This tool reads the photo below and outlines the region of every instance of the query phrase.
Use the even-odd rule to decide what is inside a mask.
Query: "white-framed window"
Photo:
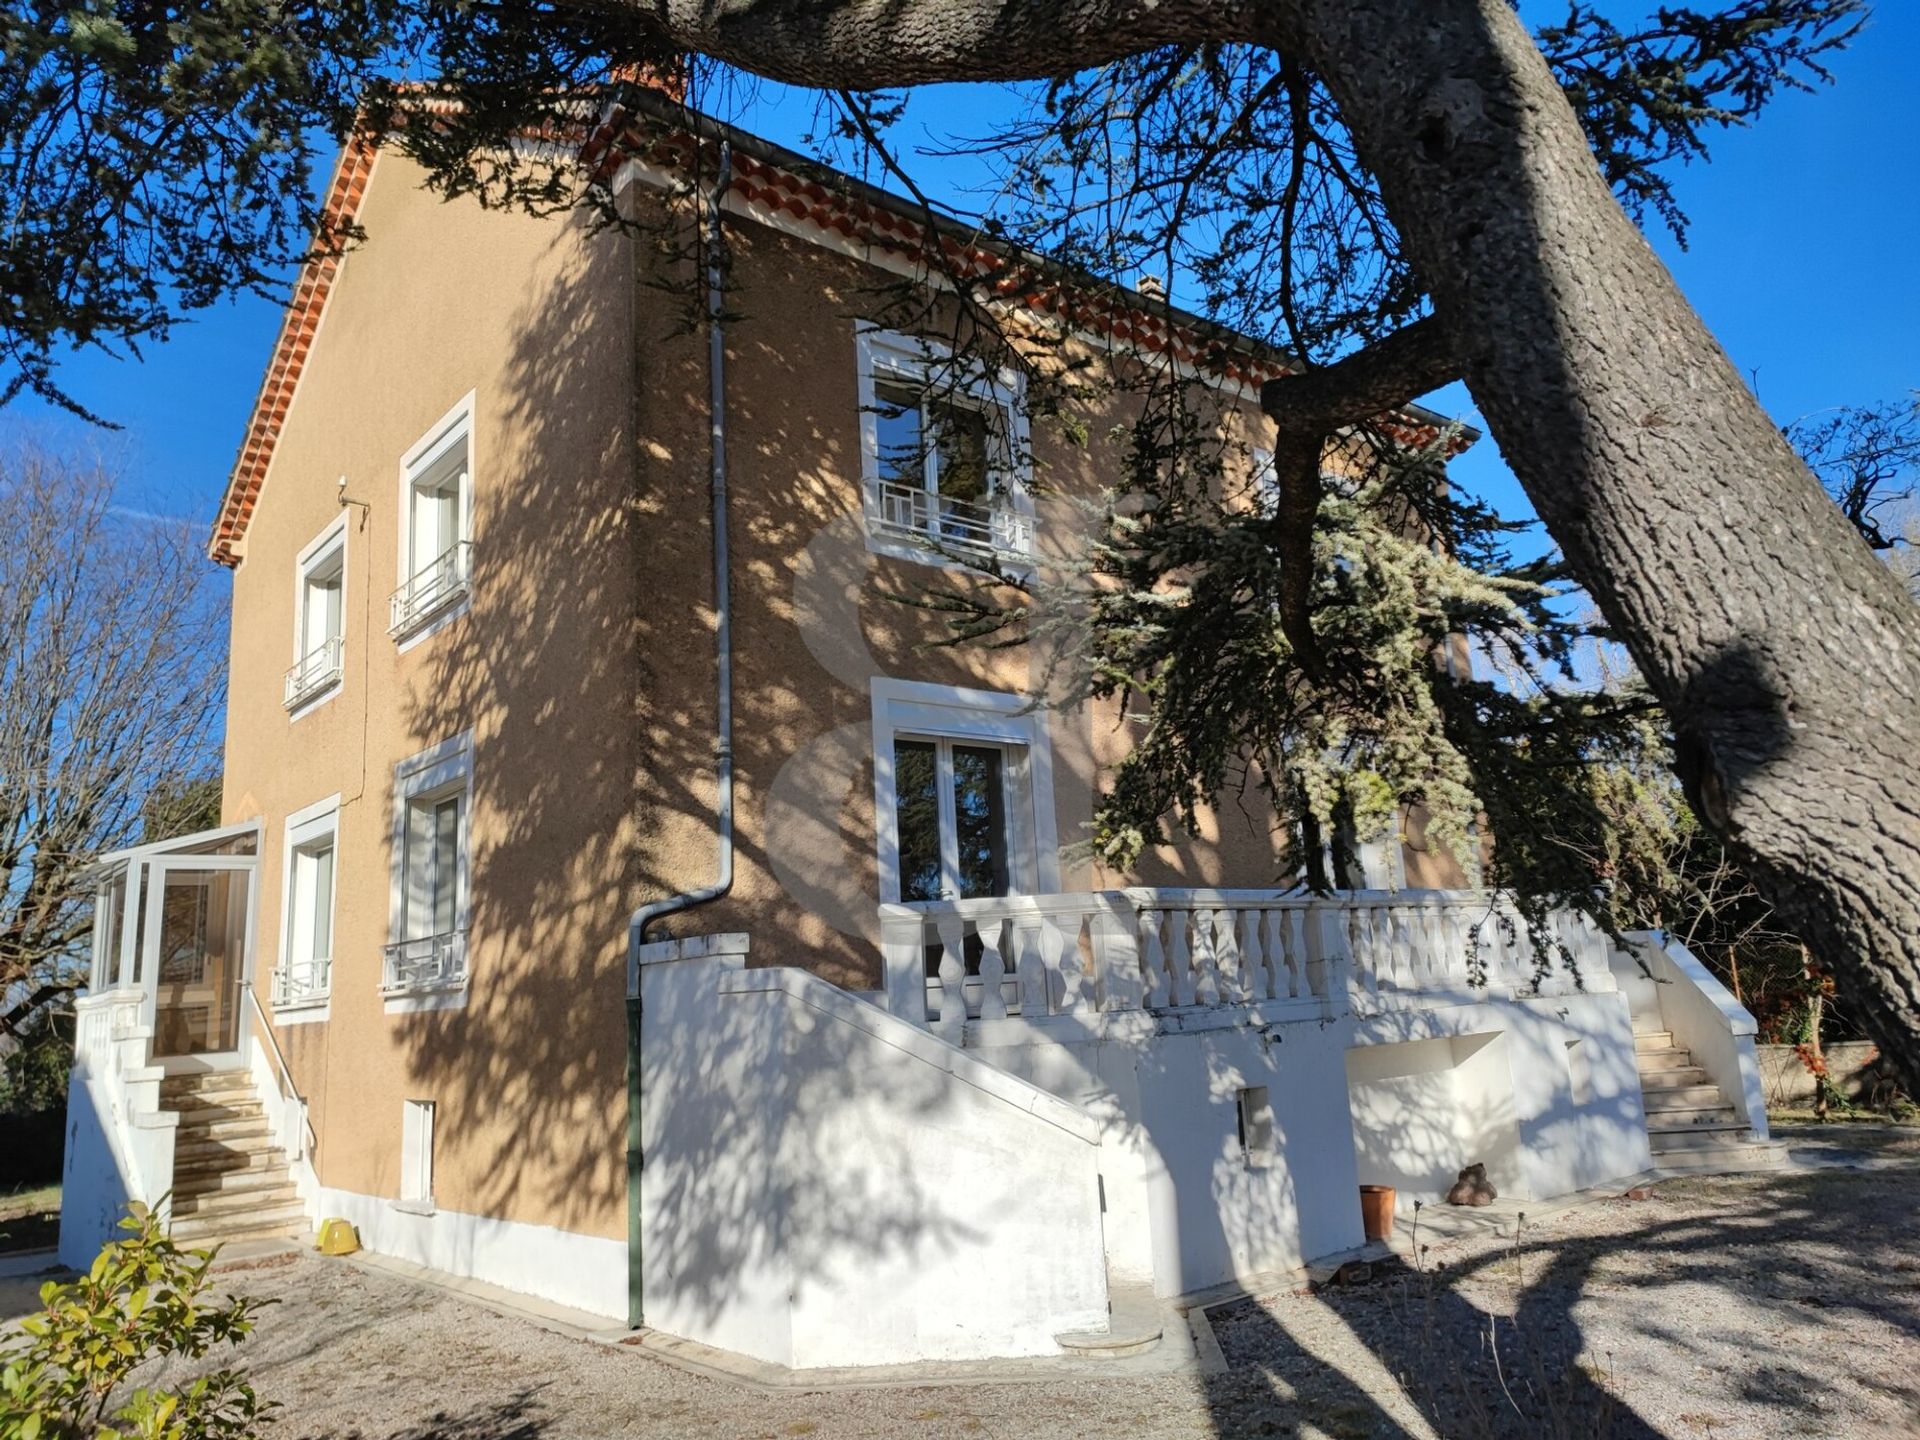
[[[1045,893],[1058,889],[1058,860],[1049,739],[1044,715],[1020,695],[877,678],[872,683],[875,785],[881,900],[918,903],[996,895]]]
[[[390,933],[383,971],[383,990],[389,998],[389,1009],[438,1008],[463,1001],[466,980],[469,913],[469,822],[471,803],[471,735],[464,734],[413,757],[396,767]]]
[[[1270,517],[1276,515],[1279,509],[1280,493],[1274,454],[1271,450],[1256,446],[1251,448],[1251,475],[1253,504],[1257,513]]]
[[[1013,372],[990,373],[979,363],[956,358],[941,344],[862,324],[856,331],[864,507],[870,547],[878,551],[923,560],[986,558],[1018,562],[1033,555],[1034,515],[1029,486],[1028,436],[1022,378]]]
[[[399,1200],[405,1207],[430,1210],[434,1207],[433,1173],[433,1156],[436,1102],[429,1100],[409,1099],[403,1102],[402,1144],[399,1183]]]
[[[402,457],[400,491],[400,585],[390,600],[390,633],[404,641],[457,614],[470,595],[472,572],[471,524],[474,463],[474,395],[470,392]]]
[[[273,976],[272,997],[277,1017],[288,1011],[308,1011],[329,1001],[338,867],[338,798],[337,794],[288,816],[283,857],[282,954]],[[304,1014],[299,1018],[325,1018]]]
[[[347,552],[347,532],[344,514],[301,552],[296,568],[294,663],[285,676],[284,705],[289,711],[303,711],[338,691],[344,672],[344,616]]]

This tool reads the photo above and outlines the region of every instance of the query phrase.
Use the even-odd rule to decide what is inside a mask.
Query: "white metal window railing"
[[[283,1007],[326,998],[330,989],[330,957],[317,957],[306,961],[290,962],[273,971],[271,995],[274,1006]]]
[[[409,579],[391,596],[389,633],[399,637],[417,627],[468,593],[471,579],[471,542],[461,541],[442,553]]]
[[[1004,497],[986,505],[942,495],[909,483],[882,479],[872,483],[869,499],[869,520],[877,532],[918,541],[931,541],[936,547],[963,553],[995,557],[1032,555],[1033,520]]]
[[[387,991],[406,991],[454,987],[463,983],[466,975],[466,931],[456,930],[441,934],[396,942],[385,947],[382,988]]]
[[[285,678],[285,707],[291,709],[339,682],[343,676],[344,637],[335,636],[326,640],[303,656],[288,671]]]

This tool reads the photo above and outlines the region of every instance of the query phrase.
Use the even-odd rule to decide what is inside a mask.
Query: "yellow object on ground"
[[[360,1249],[357,1233],[351,1223],[342,1218],[335,1217],[324,1220],[318,1233],[317,1248],[320,1253],[331,1256],[341,1256],[353,1254]]]

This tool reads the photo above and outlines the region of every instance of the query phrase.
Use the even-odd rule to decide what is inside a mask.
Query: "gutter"
[[[717,692],[716,713],[716,805],[717,871],[714,883],[643,904],[632,913],[628,928],[630,993],[627,999],[627,1084],[628,1326],[637,1330],[643,1323],[642,1177],[642,1002],[640,994],[640,957],[651,927],[661,920],[722,898],[730,891],[734,874],[734,781],[732,683],[731,603],[727,497],[725,340],[722,319],[724,292],[722,206],[733,175],[731,143],[721,142],[716,183],[708,196],[706,267],[710,387],[710,482],[712,517]]]

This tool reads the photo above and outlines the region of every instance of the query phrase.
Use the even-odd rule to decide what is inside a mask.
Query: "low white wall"
[[[1677,1047],[1690,1051],[1696,1064],[1705,1070],[1758,1139],[1768,1139],[1769,1131],[1755,1041],[1757,1025],[1753,1017],[1711,971],[1680,942],[1658,931],[1638,932],[1628,937],[1634,955],[1645,961],[1657,985],[1663,1028],[1671,1032]]]
[[[1465,1165],[1484,1162],[1490,1179],[1503,1194],[1518,1193],[1526,1181],[1519,1152],[1514,1083],[1503,1032],[1495,1031],[1397,1043],[1363,1045],[1346,1052],[1346,1068],[1359,1183],[1393,1186],[1407,1200],[1443,1197]]]
[[[1381,1014],[1356,1024],[1348,1074],[1357,1082],[1352,1103],[1364,1178],[1372,1164],[1381,1184],[1397,1173],[1416,1199],[1443,1193],[1461,1167],[1481,1160],[1504,1195],[1525,1199],[1553,1198],[1651,1168],[1628,1002],[1618,993],[1491,1001],[1471,1005]]]
[[[115,1123],[105,1096],[97,1095],[83,1073],[76,1071],[69,1079],[58,1254],[63,1265],[84,1270],[107,1241],[117,1237],[117,1225],[126,1215],[137,1188],[123,1170],[107,1128]]]
[[[626,1316],[626,1242],[549,1227],[449,1210],[418,1213],[397,1208],[392,1200],[323,1186],[318,1189],[318,1212],[322,1218],[344,1218],[353,1224],[366,1250],[614,1319]]]
[[[1097,1035],[1053,1022],[1041,1033],[1020,1025],[980,1026],[978,1054],[1077,1105],[1101,1121],[1108,1268],[1118,1280],[1149,1280],[1160,1297],[1180,1295],[1265,1272],[1289,1270],[1312,1258],[1355,1247],[1362,1239],[1351,1125],[1346,1108],[1343,1063],[1346,1026],[1305,1019],[1250,1025],[1244,1011],[1183,1016],[1181,1028],[1167,1027],[1141,1013],[1110,1016]],[[1238,1092],[1264,1086],[1272,1119],[1272,1153],[1249,1156],[1241,1146]]]
[[[815,977],[796,970],[743,970],[744,938],[732,955],[707,941],[649,947],[641,966],[644,1165],[641,1184],[645,1324],[794,1369],[1057,1353],[1055,1333],[1105,1325],[1108,1296],[1101,1243],[1098,1125],[1072,1106]]]

